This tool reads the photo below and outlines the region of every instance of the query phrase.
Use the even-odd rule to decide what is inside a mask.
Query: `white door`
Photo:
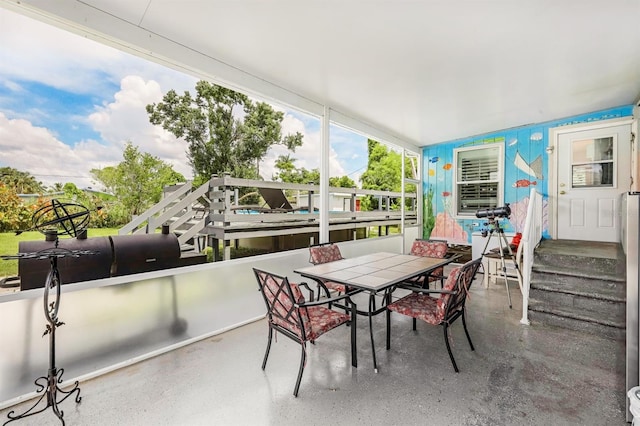
[[[630,142],[631,128],[629,124],[559,134],[557,138],[558,161],[557,198],[557,239],[565,239],[610,242],[619,241],[620,221],[619,211],[620,194],[630,190],[631,180]]]

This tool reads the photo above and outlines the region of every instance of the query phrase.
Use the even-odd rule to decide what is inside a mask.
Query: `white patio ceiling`
[[[4,5],[42,19],[49,20],[83,33],[87,28],[89,36],[131,48],[245,90],[317,113],[326,105],[348,124],[355,119],[411,145],[423,146],[470,135],[569,116],[635,102],[640,96],[640,0],[523,0],[466,1],[440,0],[411,1],[407,0],[93,0],[2,0]]]

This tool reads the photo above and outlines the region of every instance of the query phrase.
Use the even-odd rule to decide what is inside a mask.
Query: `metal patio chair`
[[[410,253],[411,255],[427,257],[444,258],[448,256],[448,243],[444,240],[428,240],[416,239],[413,243]],[[444,285],[444,280],[446,277],[444,274],[444,267],[439,267],[427,274],[419,276],[407,281],[409,284],[422,287],[428,289],[431,282],[440,281],[441,289]]]
[[[439,325],[443,327],[445,344],[455,372],[459,371],[450,347],[449,338],[449,327],[461,316],[465,333],[472,352],[474,347],[467,329],[465,315],[465,306],[469,289],[482,262],[482,258],[478,258],[452,270],[447,279],[442,290],[430,290],[419,287],[401,286],[401,288],[412,290],[412,293],[394,302],[390,302],[390,294],[388,298],[386,317],[387,327],[387,350],[390,349],[390,324],[391,312],[396,312],[413,318],[413,330],[416,330],[416,319],[420,319],[431,325]],[[431,294],[440,294],[439,298],[432,297]]]
[[[339,246],[333,243],[322,243],[309,247],[309,251],[310,255],[309,262],[315,265],[331,262],[344,259],[340,251]],[[330,297],[329,290],[333,290],[338,292],[338,294],[345,294],[348,290],[345,285],[337,282],[329,281],[318,281],[318,299],[320,298],[321,292],[323,289],[327,297]]]
[[[343,324],[351,323],[351,350],[352,366],[357,368],[356,337],[356,305],[349,301],[350,314],[338,312],[324,306],[337,301],[350,299],[348,295],[320,301],[313,301],[313,293],[310,289],[311,301],[307,302],[297,284],[290,283],[286,277],[276,275],[259,269],[253,268],[259,287],[267,308],[267,316],[269,328],[268,337],[268,342],[262,366],[263,371],[265,369],[272,341],[273,332],[279,332],[283,335],[301,344],[302,350],[299,370],[293,394],[297,397],[306,361],[306,341],[314,342],[323,334]],[[303,283],[299,284],[307,286]]]

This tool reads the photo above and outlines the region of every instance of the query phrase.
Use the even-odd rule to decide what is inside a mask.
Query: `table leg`
[[[375,345],[374,341],[373,328],[372,321],[375,310],[375,293],[370,293],[368,314],[369,320],[370,335],[372,348],[373,365],[375,373],[379,373],[378,372],[376,357]]]

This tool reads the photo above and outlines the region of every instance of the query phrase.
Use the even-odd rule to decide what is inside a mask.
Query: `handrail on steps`
[[[522,318],[519,323],[526,325],[530,324],[528,317],[529,294],[531,278],[531,274],[534,258],[534,250],[542,239],[543,221],[543,202],[541,194],[537,192],[535,188],[531,188],[526,218],[520,245],[522,248],[522,309]]]

